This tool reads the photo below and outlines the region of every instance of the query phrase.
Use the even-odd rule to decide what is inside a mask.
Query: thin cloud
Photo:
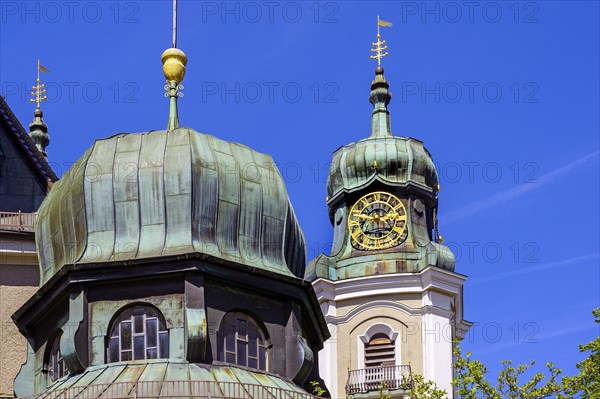
[[[559,267],[575,264],[592,260],[596,260],[600,257],[600,253],[594,253],[570,258],[546,264],[532,266],[512,271],[505,272],[472,280],[469,284],[471,286],[487,282],[494,281],[519,275],[526,274]]]
[[[447,225],[479,213],[490,208],[512,200],[523,195],[552,183],[561,177],[570,173],[582,165],[598,157],[600,151],[595,151],[564,166],[548,173],[540,177],[537,183],[527,183],[502,191],[483,199],[470,204],[457,210],[449,212],[443,216],[443,224]]]
[[[538,344],[544,341],[592,329],[593,328],[597,328],[597,326],[592,323],[589,324],[579,325],[553,331],[549,333],[531,337],[531,341],[510,341],[499,343],[487,343],[485,347],[472,351],[479,356],[484,354],[488,354],[514,347]],[[571,349],[576,350],[576,345]]]
[[[553,331],[546,334],[542,334],[537,338],[540,340],[550,339],[567,335],[596,328],[597,330],[598,326],[594,323],[589,321],[589,323],[578,325],[557,330],[553,330]]]

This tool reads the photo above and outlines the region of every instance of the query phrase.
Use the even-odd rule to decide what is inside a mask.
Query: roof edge
[[[20,122],[10,108],[4,97],[0,96],[0,118],[13,134],[16,141],[28,158],[40,178],[45,182],[54,182],[58,180],[58,178],[46,159],[40,152],[33,141],[27,133]]]

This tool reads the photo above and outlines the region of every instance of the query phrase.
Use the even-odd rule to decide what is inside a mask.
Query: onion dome
[[[310,262],[304,277],[312,281],[318,278],[338,280],[390,273],[419,272],[430,266],[453,271],[455,264],[455,258],[450,249],[442,245],[437,233],[438,177],[433,159],[420,140],[408,137],[392,136],[389,111],[387,107],[392,97],[381,65],[375,69],[375,77],[371,84],[369,100],[373,107],[371,123],[371,136],[338,148],[334,153],[327,183],[329,216],[335,231],[330,255],[321,254]],[[377,242],[380,232],[361,235],[359,230],[354,236],[350,233],[349,216],[352,208],[361,200],[368,205],[360,206],[370,210],[366,196],[383,193],[388,199],[395,195],[398,202],[402,202],[405,224],[397,238],[379,247],[367,245],[369,240]],[[376,210],[373,204],[375,230],[389,228],[385,221],[381,221],[379,212],[386,213],[384,209]],[[371,217],[364,213],[364,221]]]
[[[402,187],[409,191],[415,191],[427,197],[432,201],[431,206],[437,194],[438,178],[436,169],[431,156],[420,141],[413,138],[392,136],[389,111],[387,107],[392,97],[389,91],[389,85],[384,76],[382,66],[377,66],[375,78],[372,82],[369,100],[374,107],[372,114],[371,135],[367,138],[341,147],[335,151],[329,173],[327,187],[330,209],[334,207],[345,194],[360,190],[377,181],[391,187]]]
[[[305,265],[305,242],[287,194],[283,180],[271,157],[239,144],[227,142],[185,127],[173,130],[155,131],[138,134],[120,134],[96,142],[55,185],[39,211],[36,233],[41,272],[41,284],[45,283],[67,265],[77,268],[81,264],[100,264],[104,262],[135,260],[195,253],[213,259],[221,259],[291,277],[302,277]]]

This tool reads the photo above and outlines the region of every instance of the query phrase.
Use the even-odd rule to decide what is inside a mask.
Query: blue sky
[[[360,2],[356,1],[298,2],[180,2],[179,43],[189,60],[180,107],[180,124],[270,153],[280,167],[307,241],[309,259],[326,250],[333,235],[325,206],[327,166],[336,147],[369,136],[371,106],[367,101],[375,64],[369,60],[371,42],[375,40],[377,14],[395,25],[382,31],[391,55],[382,61],[394,96],[390,105],[393,134],[422,139],[437,164],[441,187],[439,220],[442,235],[457,257],[457,272],[470,276],[465,286],[465,318],[477,323],[463,346],[496,371],[501,360],[553,362],[570,374],[581,357],[577,346],[599,335],[590,310],[600,305],[599,246],[599,8],[597,2]],[[50,100],[42,104],[51,137],[49,160],[60,175],[97,139],[120,133],[166,128],[169,101],[164,98],[160,55],[171,43],[170,1],[53,2],[0,2],[0,91],[25,126],[33,118],[28,89],[35,83],[36,59],[52,72],[43,76]]]

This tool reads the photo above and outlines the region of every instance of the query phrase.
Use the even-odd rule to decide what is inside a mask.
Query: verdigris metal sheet
[[[140,234],[140,242],[138,252],[138,257],[148,257],[161,255],[164,247],[166,230],[165,221],[165,201],[163,176],[164,156],[167,136],[159,134],[143,134],[142,139],[142,146],[140,151],[139,164],[140,216],[141,223]]]
[[[327,188],[329,197],[334,197],[344,190],[353,190],[363,186],[371,181],[376,175],[383,180],[393,184],[404,184],[408,182],[413,182],[425,190],[433,192],[437,185],[438,181],[437,173],[431,156],[420,141],[412,138],[389,136],[384,137],[380,136],[365,139],[349,144],[338,149],[334,154],[328,177]],[[375,160],[378,165],[377,170],[373,167]]]
[[[80,375],[66,377],[58,381],[47,389],[42,395],[47,395],[53,392],[58,393],[64,388],[80,389],[79,395],[95,395],[99,398],[106,397],[114,397],[114,394],[126,394],[123,390],[124,385],[112,385],[117,383],[156,382],[149,385],[144,385],[140,393],[147,397],[172,397],[207,396],[209,388],[212,395],[234,395],[239,398],[255,399],[259,398],[288,399],[294,398],[294,393],[307,394],[304,390],[292,383],[275,375],[240,368],[232,366],[214,366],[193,364],[179,360],[162,360],[145,360],[107,364],[89,368]],[[286,393],[281,391],[262,389],[257,389],[257,385],[269,388],[282,388],[290,391]],[[187,384],[186,381],[198,381],[198,384]],[[185,383],[176,383],[180,381]]]
[[[118,139],[116,149],[113,185],[115,206],[115,239],[113,259],[118,260],[130,259],[135,257],[139,246],[140,234],[139,206],[138,175],[139,153],[141,146],[141,135],[127,135]]]
[[[190,215],[192,190],[191,169],[191,151],[188,129],[181,129],[179,134],[168,134],[167,139],[167,146],[165,152],[165,159],[164,178],[166,202],[166,238],[164,254],[176,254],[188,252],[193,252]]]
[[[262,192],[261,185],[255,182],[243,179],[241,182],[241,191],[242,195],[245,200],[240,205],[240,236],[240,250],[242,257],[246,262],[251,263],[255,262],[261,258],[260,245],[261,227],[260,220],[262,205]]]
[[[220,383],[234,383],[239,382],[236,373],[237,369],[229,367],[220,367],[211,370],[216,381]],[[240,389],[236,389],[235,394],[236,398],[246,398],[251,399],[252,397],[248,391],[240,386]],[[221,389],[227,394],[231,394],[231,388],[228,389],[228,384],[222,384]]]
[[[190,379],[189,365],[185,363],[173,363],[169,362],[166,373],[164,379],[167,381],[189,381]],[[181,384],[181,386],[175,386],[163,385],[161,392],[161,396],[165,397],[174,398],[178,398],[181,396],[174,396],[175,387],[177,395],[183,395],[180,397],[189,396],[191,393],[189,384]]]
[[[113,174],[114,160],[117,138],[112,139],[96,141],[95,145],[86,167],[84,183],[84,194],[86,206],[86,216],[88,223],[88,236],[86,252],[93,251],[93,255],[89,257],[98,261],[109,261],[112,257],[115,237],[113,183]]]
[[[191,364],[189,369],[190,371],[190,379],[194,381],[201,381],[212,382],[216,380],[213,375],[208,369],[197,366],[198,365]],[[206,384],[194,384],[192,388],[192,395],[203,397],[208,396],[208,390],[216,388],[220,390],[216,394],[216,396],[223,395],[223,393],[218,387],[218,386]],[[216,392],[211,392],[214,397]]]
[[[198,252],[286,275],[302,278],[305,258],[305,241],[290,203],[283,179],[271,157],[239,144],[226,142],[185,128],[168,131],[156,131],[139,134],[120,134],[97,142],[55,186],[40,210],[38,230],[42,284],[49,279],[65,264],[122,260]]]

